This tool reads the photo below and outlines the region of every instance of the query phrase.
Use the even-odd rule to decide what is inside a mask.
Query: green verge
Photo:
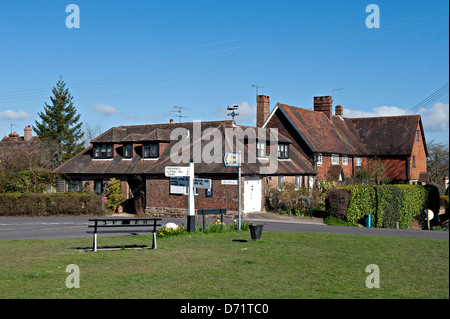
[[[17,240],[0,242],[0,298],[149,298],[153,299],[164,298],[172,299],[187,298],[273,298],[277,299],[296,298],[420,298],[449,298],[449,242],[445,240],[354,235],[306,233],[277,233],[263,232],[261,240],[252,242],[249,232],[231,232],[227,233],[207,234],[198,233],[158,238],[158,250],[125,250],[90,252],[79,252],[77,248],[91,248],[92,238],[51,240]],[[99,249],[106,246],[151,245],[151,235],[98,237]],[[66,267],[74,263],[80,268],[80,288],[67,288],[65,283],[67,278]],[[380,270],[380,288],[366,288],[366,279],[371,273],[366,273],[366,267],[371,264],[377,264]]]

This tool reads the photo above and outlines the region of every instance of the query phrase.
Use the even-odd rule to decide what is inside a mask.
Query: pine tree
[[[32,128],[40,139],[49,143],[52,147],[55,159],[55,166],[59,166],[63,162],[69,159],[78,153],[83,150],[82,139],[84,134],[82,130],[82,123],[79,122],[80,116],[73,104],[73,98],[65,86],[65,83],[60,76],[60,79],[52,89],[53,97],[50,97],[52,105],[45,103],[44,112],[39,112],[38,114],[42,121],[41,122],[35,121],[36,126]]]

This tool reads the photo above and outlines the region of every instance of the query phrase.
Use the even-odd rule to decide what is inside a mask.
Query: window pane
[[[156,144],[150,144],[150,157],[154,158],[158,157],[158,145]]]
[[[94,157],[96,158],[100,158],[101,156],[101,147],[100,145],[96,145],[94,151]]]
[[[107,152],[106,157],[108,158],[112,158],[113,156],[113,145],[109,144],[111,145],[107,145]]]
[[[126,144],[124,148],[124,157],[129,158],[133,157],[132,156],[132,145],[130,144]]]

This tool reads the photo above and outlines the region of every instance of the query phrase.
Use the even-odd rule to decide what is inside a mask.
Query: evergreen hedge
[[[76,192],[66,192],[64,193],[54,193],[50,194],[44,193],[8,193],[0,194],[0,216],[41,216],[64,215],[101,215],[105,213],[103,206],[103,196],[94,193]]]
[[[439,208],[439,192],[436,186],[430,185],[379,185],[375,186],[369,185],[352,185],[338,188],[350,192],[347,212],[344,219],[350,222],[362,223],[364,219],[365,215],[371,214],[373,217],[373,226],[379,228],[395,228],[397,221],[401,229],[409,229],[413,218],[417,219],[420,223],[424,222],[425,213],[423,213],[425,209],[430,209],[437,215]],[[333,197],[328,196],[327,210],[331,215],[337,206],[343,206],[342,200],[333,202]]]

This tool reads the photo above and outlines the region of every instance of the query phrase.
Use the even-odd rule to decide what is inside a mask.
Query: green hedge
[[[345,219],[350,222],[357,222],[362,223],[365,215],[372,214],[373,218],[373,226],[379,228],[395,228],[397,222],[399,222],[399,227],[403,229],[408,229],[411,225],[412,219],[416,218],[421,224],[424,220],[423,209],[431,209],[436,215],[439,210],[439,192],[436,186],[428,185],[424,186],[418,185],[379,185],[375,186],[363,185],[352,185],[339,188],[349,190],[350,194],[347,213]]]
[[[8,193],[0,194],[0,216],[41,216],[64,215],[100,215],[104,214],[103,201],[103,197],[94,193],[85,193],[67,192],[65,193],[54,193],[50,194],[42,193]]]

